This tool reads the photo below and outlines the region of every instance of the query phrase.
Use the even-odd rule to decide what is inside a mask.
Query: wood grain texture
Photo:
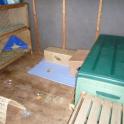
[[[82,94],[81,96],[78,103],[77,104],[75,108],[75,111],[73,112],[68,124],[70,124],[74,123],[79,111],[83,101],[84,99]]]
[[[69,61],[72,56],[75,52],[76,51],[71,50],[67,50],[59,48],[51,47],[50,47],[44,50],[44,58],[47,60],[57,64],[68,65],[69,67]]]
[[[75,123],[73,124],[81,124],[79,123],[85,124],[87,120],[87,118],[89,115],[92,104],[92,98],[88,96],[84,99],[84,102],[82,104],[76,119],[75,118]]]
[[[7,41],[11,35],[15,35],[20,38],[27,43],[30,49],[32,49],[32,45],[31,41],[30,30],[27,28],[24,28],[11,32],[5,34],[0,37],[0,48],[2,49]]]
[[[36,8],[36,1],[34,0],[32,0],[32,5],[33,15],[34,23],[35,37],[35,51],[40,53],[41,51],[41,46],[40,37],[39,26],[38,22],[39,24],[38,19]]]
[[[93,104],[88,118],[87,124],[97,124],[99,120],[101,109],[102,105],[101,107],[102,100],[100,101],[99,99],[95,98],[94,98],[92,102],[93,102]]]
[[[103,4],[103,0],[99,0],[99,4],[98,11],[97,20],[96,33],[96,39],[97,39],[100,33],[101,20],[102,14]]]
[[[99,124],[109,124],[110,122],[110,121],[111,117],[110,119],[111,115],[112,105],[110,102],[106,101],[104,101],[101,113]]]
[[[119,104],[114,103],[112,107],[112,111],[111,124],[121,124],[121,120],[122,112],[122,106]]]
[[[26,3],[20,3],[18,4],[5,5],[0,5],[0,9],[11,9],[23,7],[28,4]]]
[[[87,94],[83,97],[82,98],[84,100],[82,100],[81,105],[78,103],[80,106],[78,107],[80,108],[76,108],[76,111],[79,110],[78,111],[78,113],[76,112],[76,114],[74,110],[74,114],[76,115],[71,114],[73,115],[71,119],[69,120],[74,120],[68,123],[71,124],[122,124],[124,121],[124,113],[123,115],[124,110],[123,106],[121,104],[115,103],[112,102],[104,99],[99,98],[95,96],[95,97],[91,95],[89,95],[88,94],[89,98],[88,100]],[[79,103],[81,101],[81,99],[80,99]]]
[[[28,9],[28,4],[25,4],[25,6],[20,7],[12,9],[8,9],[9,16],[9,20],[11,25],[23,24],[24,26],[29,27],[29,22]]]
[[[71,75],[75,76],[79,67],[82,65],[87,56],[89,52],[89,50],[77,50],[74,55],[73,55],[69,61],[70,71]]]
[[[20,58],[26,54],[23,52],[21,53],[20,51],[20,54],[18,54],[12,58],[11,58],[7,61],[6,61],[0,65],[0,70],[4,69],[6,67]]]
[[[66,25],[66,0],[62,0],[62,48],[65,49],[66,49],[67,39],[66,34],[67,36]]]
[[[16,8],[10,8],[12,9],[7,8],[3,10],[4,9],[0,9],[0,21],[1,19],[0,24],[0,36],[7,35],[5,34],[10,33],[12,32],[26,27],[29,28],[29,24],[28,13],[28,5],[26,4],[21,4],[24,5],[19,7],[17,3],[17,7],[16,5],[11,5],[15,7]]]

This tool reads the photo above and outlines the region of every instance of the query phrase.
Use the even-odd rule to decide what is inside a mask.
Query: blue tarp
[[[3,51],[9,51],[13,50],[13,46],[16,45],[20,48],[23,49],[28,49],[28,45],[22,40],[16,36],[12,35],[9,39],[5,45],[3,49]]]
[[[5,4],[5,1],[4,0],[0,0],[0,4],[3,5]]]
[[[2,5],[9,4],[13,4],[20,3],[20,0],[0,0],[0,4]]]
[[[55,83],[63,84],[68,86],[75,87],[76,78],[70,75],[70,70],[68,66],[61,65],[53,63],[50,62],[45,60],[41,60],[40,63],[39,63],[28,71],[29,74],[37,76],[43,78],[53,81],[57,82]]]

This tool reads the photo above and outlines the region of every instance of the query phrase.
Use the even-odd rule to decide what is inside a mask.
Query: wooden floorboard
[[[26,118],[20,113],[22,112],[18,110],[14,107],[9,106],[8,108],[7,115],[7,123],[5,124],[65,124],[67,123],[72,112],[69,108],[69,104],[72,102],[74,94],[74,90],[73,88],[58,84],[54,82],[38,77],[31,75],[26,72],[33,67],[41,61],[43,57],[39,54],[28,54],[22,58],[19,59],[5,68],[4,68],[0,74],[0,96],[3,96],[14,100],[24,105],[28,110],[31,114],[30,117],[26,117]]]

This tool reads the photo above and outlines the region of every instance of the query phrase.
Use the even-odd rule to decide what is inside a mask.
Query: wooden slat
[[[36,9],[36,0],[32,0],[32,5],[33,15],[34,23],[35,37],[35,51],[39,53],[41,52],[41,46],[40,37],[39,26],[38,17]]]
[[[110,102],[104,101],[103,106],[102,104],[102,109],[100,119],[99,124],[110,124],[111,112],[112,104]]]
[[[89,115],[92,104],[92,97],[88,96],[87,96],[84,101],[81,107],[76,119],[74,124],[85,124],[87,120],[88,115]]]
[[[26,54],[27,53],[21,53],[19,54],[15,57],[4,63],[5,64],[0,65],[0,70],[1,70],[9,65],[20,58]],[[28,50],[28,52],[29,52],[29,51]]]
[[[5,34],[0,35],[0,40],[1,38],[2,37],[7,36],[13,34],[11,33],[16,33],[17,31],[21,31],[26,29],[30,29],[26,26],[22,27],[19,27],[18,29],[8,32],[3,33]]]
[[[96,33],[96,40],[99,35],[100,31],[100,26],[102,13],[103,4],[103,0],[99,0],[99,4],[98,13],[97,20]]]
[[[79,108],[77,105],[76,112],[74,110],[73,116],[72,114],[73,118],[73,119],[74,120],[69,123],[67,124],[124,124],[124,105],[122,108],[122,105],[118,103],[119,104],[115,103],[114,103],[110,101],[101,99],[100,98],[85,94],[85,98],[83,97],[82,96],[83,102],[77,104],[81,106]],[[80,98],[80,100],[79,103],[81,100]]]
[[[26,6],[20,8],[10,9],[7,10],[9,14],[8,13],[9,21],[9,22],[11,26],[14,25],[21,24],[25,26],[29,27],[29,21],[28,10],[28,6],[24,5]]]
[[[99,99],[95,98],[93,101],[93,103],[90,114],[88,119],[87,124],[97,124],[99,120],[101,109],[102,106],[101,105],[102,100],[100,101]]]
[[[6,43],[11,35],[15,35],[27,43],[30,49],[32,49],[32,45],[31,41],[30,30],[29,29],[25,27],[25,28],[20,29],[12,32],[10,33],[6,33],[6,35],[4,35],[0,36],[0,48],[3,48]]]
[[[123,114],[122,121],[123,123],[121,124],[124,124],[124,104],[123,107],[123,111],[122,109],[123,113],[122,116]]]
[[[112,108],[113,106],[112,111],[111,124],[121,124],[121,120],[122,110],[122,106],[118,104],[113,103],[113,104]]]
[[[26,3],[20,3],[18,4],[5,5],[0,5],[0,9],[11,9],[23,7],[28,4]]]
[[[67,41],[66,36],[67,32],[66,31],[66,0],[62,0],[62,48],[65,49],[66,49],[66,41],[67,43],[66,39]]]
[[[7,32],[6,32],[2,34],[0,34],[0,39],[5,36],[10,35],[13,33],[15,33],[22,30],[29,29],[27,26],[22,26],[24,27],[18,27],[20,28]]]
[[[77,116],[81,106],[84,99],[83,97],[84,97],[82,94],[81,96],[78,103],[77,104],[73,113],[70,119],[68,124],[74,124],[75,120]]]

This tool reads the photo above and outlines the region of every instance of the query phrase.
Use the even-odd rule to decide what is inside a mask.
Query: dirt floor
[[[41,60],[42,57],[38,55],[35,54],[31,55],[29,54],[24,57],[20,59],[6,68],[1,72],[0,73],[0,95],[17,101],[21,103],[26,107],[28,111],[25,113],[11,106],[8,107],[7,118],[7,124],[67,124],[67,123],[72,112],[69,108],[69,104],[72,102],[74,93],[74,89],[66,86],[57,84],[54,82],[50,81],[40,78],[27,74],[27,71]]]

